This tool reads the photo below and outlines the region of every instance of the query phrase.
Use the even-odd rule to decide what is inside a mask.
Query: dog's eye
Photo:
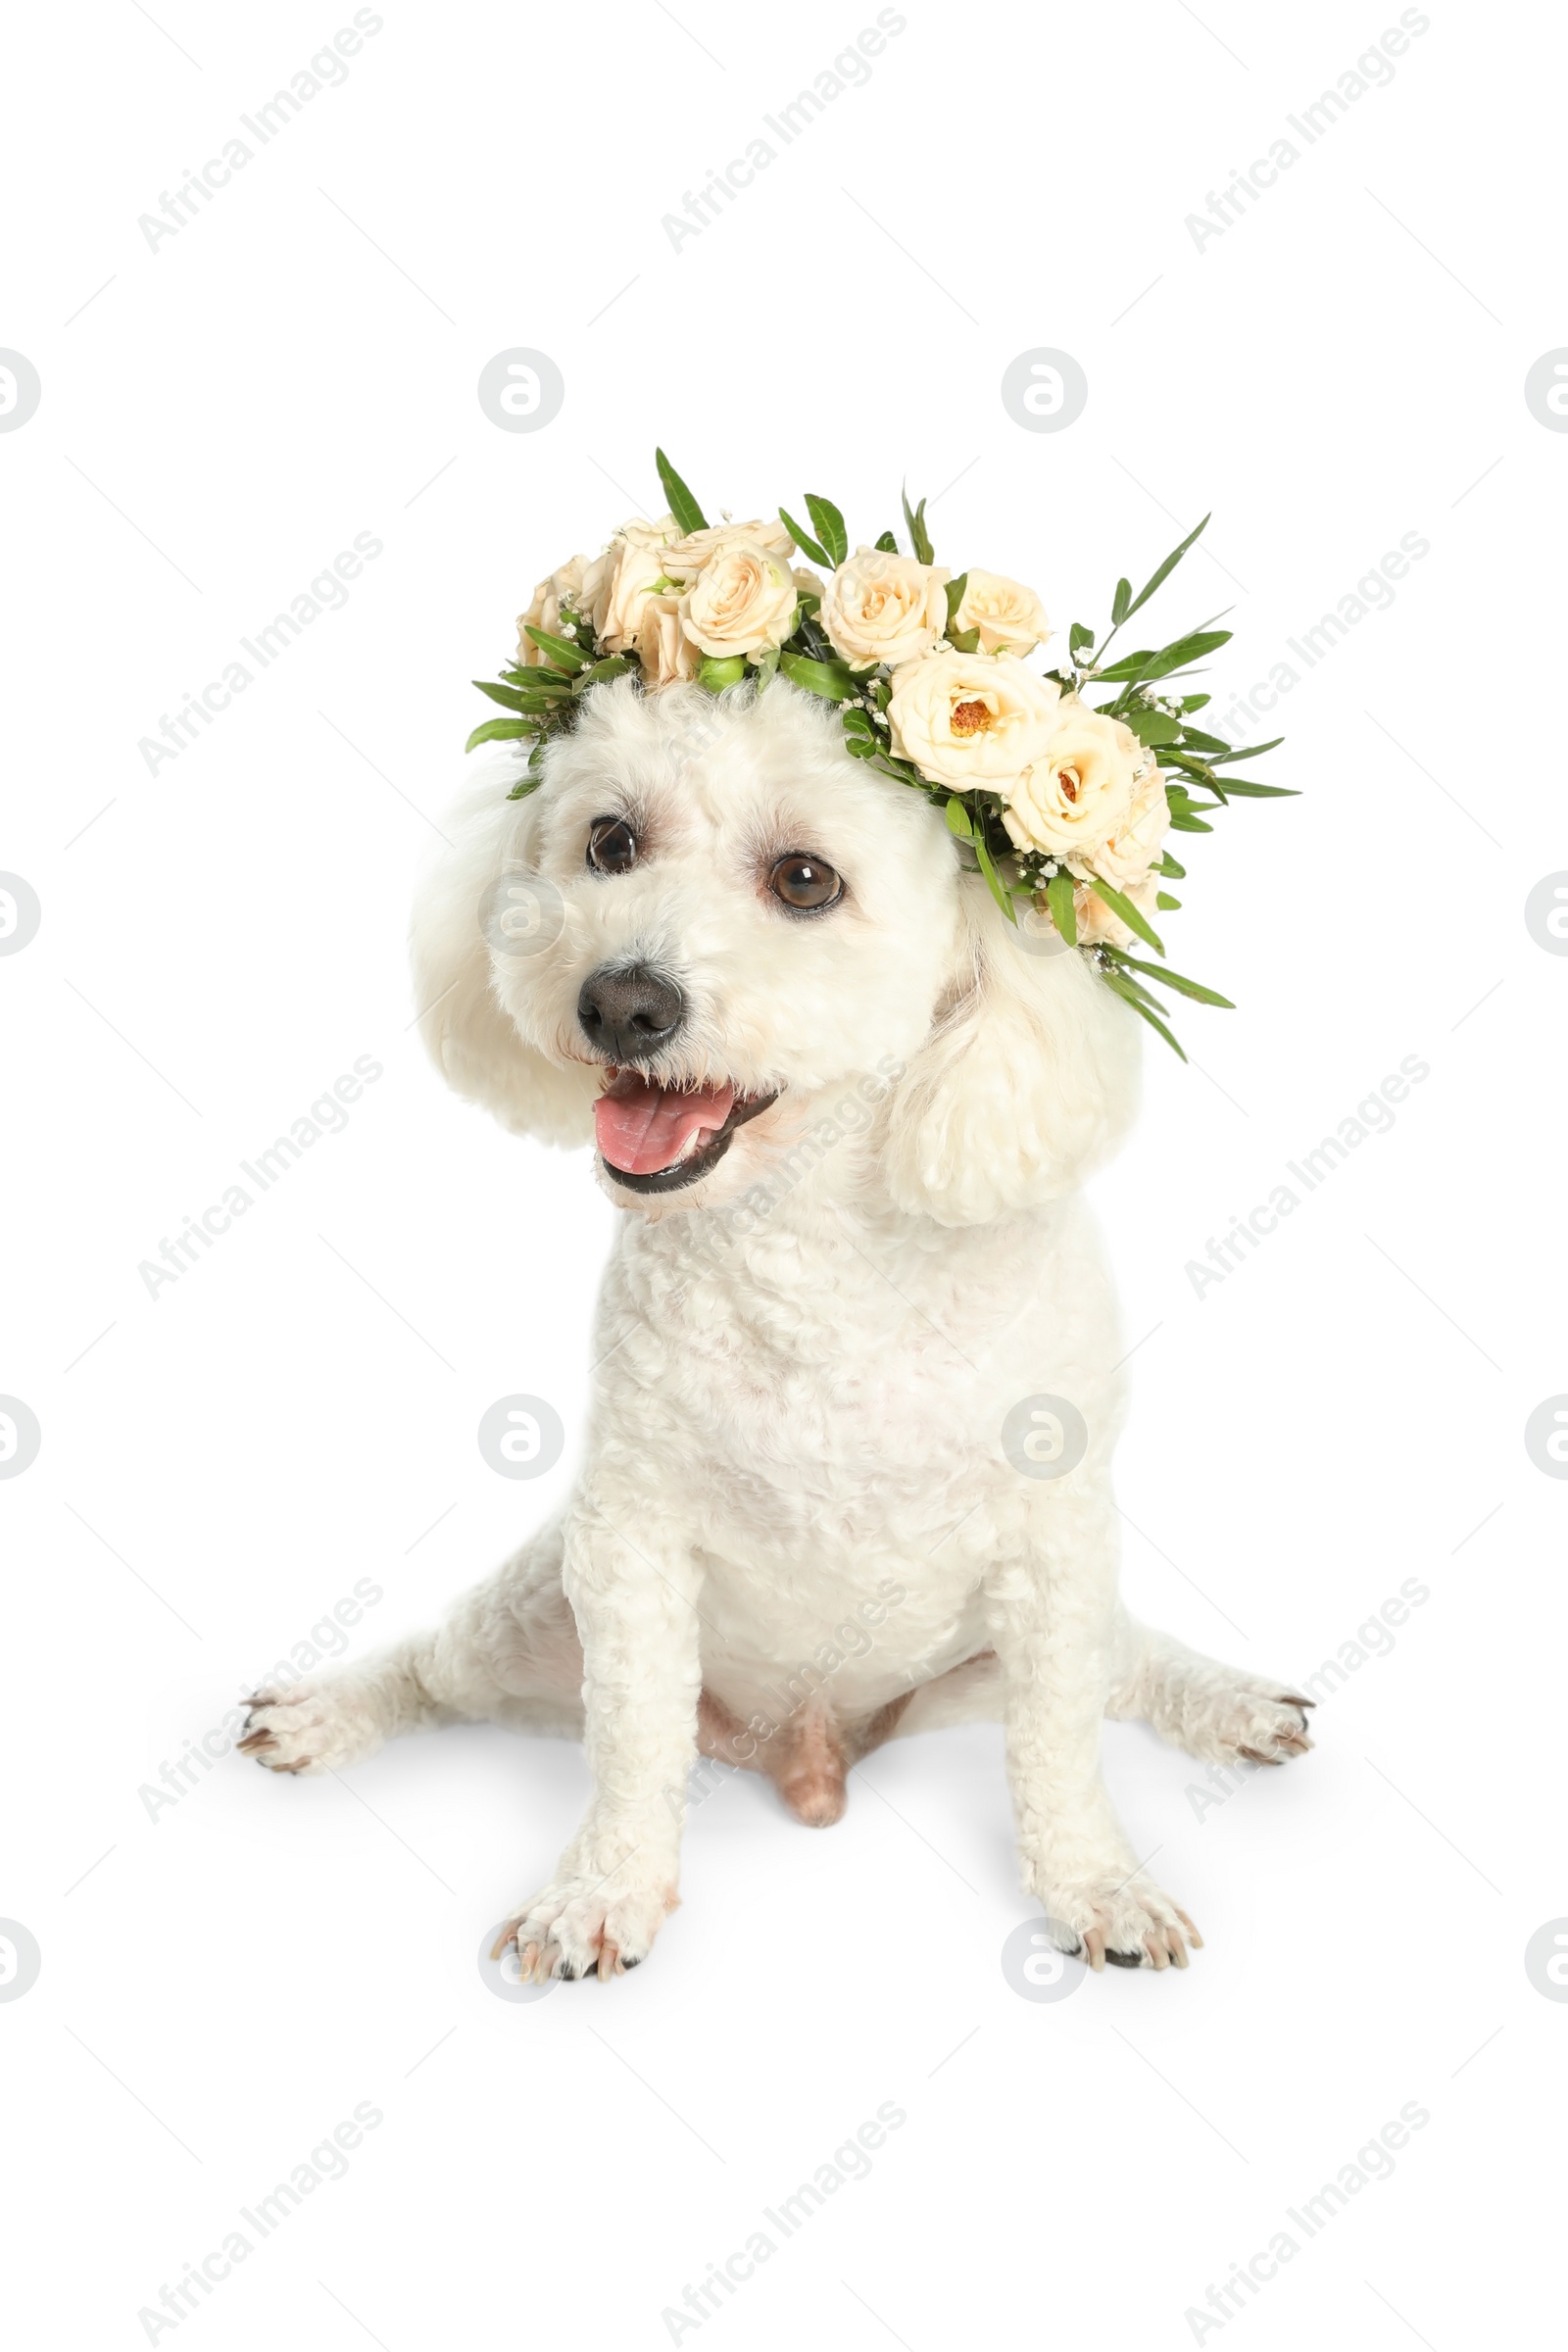
[[[843,896],[843,882],[838,872],[814,855],[793,852],[777,860],[771,871],[770,886],[776,897],[789,906],[808,910],[818,910],[834,904]]]
[[[625,819],[605,816],[595,820],[590,830],[587,851],[588,863],[596,870],[607,873],[624,872],[634,864],[638,854],[637,838]]]

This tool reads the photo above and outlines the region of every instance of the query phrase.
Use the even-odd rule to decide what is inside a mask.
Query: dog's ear
[[[459,1094],[483,1105],[509,1130],[566,1148],[591,1141],[597,1075],[586,1067],[560,1068],[523,1041],[497,992],[511,958],[492,948],[499,892],[507,871],[527,871],[534,815],[532,802],[511,803],[492,766],[488,782],[476,784],[443,823],[444,841],[425,867],[416,898],[411,938],[414,980],[422,1037],[436,1064]]]
[[[951,1004],[911,1062],[891,1102],[885,1157],[886,1176],[897,1205],[951,1226],[975,1225],[1042,1203],[1074,1188],[1121,1138],[1136,1108],[1142,1051],[1139,1019],[1091,970],[1082,956],[1050,939],[1035,941],[1008,923],[981,882],[962,883],[964,930]]]

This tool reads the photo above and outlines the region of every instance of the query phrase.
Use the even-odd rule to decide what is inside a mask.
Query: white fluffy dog
[[[1186,1965],[1191,1922],[1140,1869],[1101,1780],[1101,1721],[1137,1715],[1197,1757],[1281,1761],[1307,1746],[1303,1699],[1135,1623],[1119,1604],[1109,1461],[1120,1413],[1117,1317],[1079,1183],[1120,1139],[1137,1101],[1139,1024],[1078,955],[1012,931],[927,800],[847,758],[836,712],[780,681],[715,698],[692,686],[646,696],[628,679],[592,691],[575,733],[552,744],[537,794],[512,802],[493,768],[463,804],[415,911],[415,968],[429,1045],[450,1082],[515,1131],[568,1147],[597,1138],[598,1177],[624,1215],[600,1300],[595,1396],[582,1473],[569,1505],[432,1632],[363,1664],[257,1699],[247,1749],[275,1771],[340,1768],[398,1733],[466,1717],[584,1738],[595,1793],[551,1884],[518,1907],[513,1927],[525,1974],[607,1977],[642,1960],[675,1899],[688,1772],[698,1752],[766,1773],[798,1819],[820,1826],[840,1817],[849,1766],[882,1740],[970,1718],[1003,1720],[1024,1880],[1063,1948],[1133,1966]],[[524,927],[494,918],[511,888]]]

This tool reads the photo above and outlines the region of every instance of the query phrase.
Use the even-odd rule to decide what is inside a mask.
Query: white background
[[[887,2100],[907,2123],[692,2339],[760,2347],[1092,2340],[1456,2347],[1521,2330],[1559,2208],[1545,2104],[1568,2016],[1526,1979],[1524,1945],[1568,1906],[1553,1820],[1565,1490],[1526,1457],[1525,1417],[1568,1385],[1559,1250],[1563,961],[1528,936],[1525,895],[1568,861],[1561,795],[1558,553],[1568,443],[1526,409],[1526,369],[1568,339],[1555,218],[1564,32],[1541,13],[1433,5],[1428,31],[1239,221],[1199,247],[1185,221],[1397,21],[1393,6],[944,10],[907,0],[906,29],[719,220],[675,251],[660,222],[874,20],[871,5],[386,8],[351,68],[156,252],[136,223],[350,20],[325,5],[105,4],[13,22],[2,170],[13,255],[0,337],[39,369],[42,405],[1,447],[9,694],[0,861],[39,893],[38,937],[1,964],[9,1208],[0,1384],[39,1417],[39,1458],[3,1484],[8,1832],[0,1910],[38,1938],[42,1975],[0,2018],[17,2340],[141,2344],[157,2297],[364,2100],[385,2121],[164,2343],[668,2343],[662,2314]],[[1308,1676],[1411,1576],[1430,1597],[1317,1713],[1315,1753],[1198,1815],[1200,1769],[1140,1727],[1110,1727],[1106,1770],[1132,1836],[1208,1937],[1187,1976],[1108,1975],[1047,2006],[1016,1997],[999,1954],[1029,1906],[1017,1890],[998,1733],[983,1727],[877,1752],[832,1836],[804,1835],[751,1779],[693,1811],[680,1910],[636,1977],[508,2006],[480,1981],[480,1935],[546,1874],[585,1796],[579,1751],[478,1728],[404,1743],[339,1781],[275,1782],[230,1754],[152,1816],[141,1793],[362,1577],[381,1588],[356,1647],[427,1623],[566,1491],[585,1396],[589,1312],[612,1220],[586,1163],[508,1139],[443,1091],[416,1049],[403,953],[412,879],[533,581],[656,499],[656,439],[710,507],[748,515],[825,491],[868,539],[895,518],[900,475],[930,495],[938,557],[1028,578],[1064,632],[1213,509],[1210,532],[1154,610],[1170,628],[1236,607],[1217,684],[1248,689],[1406,532],[1431,552],[1286,698],[1268,778],[1303,790],[1193,841],[1171,958],[1239,1000],[1181,1021],[1198,1068],[1151,1044],[1144,1120],[1098,1196],[1138,1353],[1120,1482],[1132,1605],[1211,1651]],[[1184,1268],[1408,1054],[1431,1076],[1243,1268],[1199,1298]],[[156,1299],[136,1270],[363,1054],[384,1066],[350,1117]],[[384,553],[196,743],[151,775],[137,746],[363,531]],[[1201,2336],[1185,2315],[1409,2101],[1431,2122],[1243,2311]],[[474,1446],[483,1408],[517,1390],[556,1403],[568,1452],[537,1487],[498,1480]],[[545,431],[498,431],[475,399],[480,368],[519,344],[556,359],[567,396]],[[1024,432],[999,398],[1006,364],[1037,345],[1070,351],[1091,390],[1068,431]]]

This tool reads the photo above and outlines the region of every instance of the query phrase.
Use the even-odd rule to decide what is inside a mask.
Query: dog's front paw
[[[1118,1884],[1088,1881],[1045,1883],[1034,1889],[1042,1903],[1053,1937],[1059,1949],[1084,1956],[1093,1970],[1102,1971],[1107,1963],[1121,1967],[1187,1968],[1188,1952],[1183,1931],[1197,1949],[1203,1941],[1191,1919],[1140,1871]]]
[[[244,1736],[236,1742],[238,1749],[271,1771],[294,1774],[336,1770],[375,1752],[384,1740],[384,1726],[368,1691],[347,1674],[302,1685],[279,1696],[264,1690],[251,1700]]]
[[[672,1875],[667,1881],[636,1876],[633,1861],[595,1879],[578,1873],[564,1875],[513,1915],[493,1949],[492,1958],[499,1958],[510,1943],[517,1944],[521,1980],[543,1983],[556,1976],[567,1982],[595,1975],[603,1982],[637,1965],[648,1953],[663,1921],[678,1903]]]
[[[1233,1762],[1238,1755],[1257,1764],[1279,1765],[1312,1748],[1306,1712],[1314,1702],[1286,1690],[1234,1675],[1216,1673],[1202,1685],[1182,1694],[1175,1736],[1186,1752],[1212,1761]]]

